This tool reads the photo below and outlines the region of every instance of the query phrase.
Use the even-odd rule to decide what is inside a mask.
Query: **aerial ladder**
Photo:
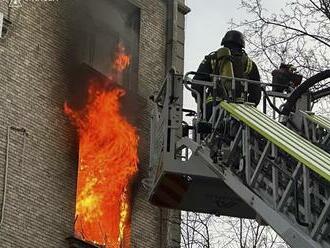
[[[218,75],[210,75],[211,81],[200,81],[193,78],[196,72],[190,72],[183,76],[171,71],[167,76],[158,92],[152,98],[154,108],[151,117],[150,163],[148,183],[149,189],[149,200],[152,204],[167,208],[258,220],[272,227],[291,247],[308,248],[330,248],[330,120],[312,113],[311,108],[312,102],[330,94],[330,89],[325,89],[312,92],[309,88],[330,76],[330,71],[325,71],[306,81],[290,93],[279,93],[266,89],[271,89],[270,84],[243,79],[223,77]],[[213,109],[211,118],[206,121],[206,88],[216,90],[224,79],[233,81],[227,98],[218,103],[213,95]],[[263,111],[259,110],[247,101],[248,87],[252,84],[260,84],[263,90]],[[196,94],[197,104],[196,110],[183,108],[183,87]],[[239,99],[235,94],[237,80],[245,87]],[[279,113],[274,113],[272,118],[267,115],[269,104]],[[203,95],[193,89],[194,84],[202,86],[204,90]],[[285,104],[277,109],[275,101],[279,97]],[[192,124],[187,124],[183,115],[193,116]]]

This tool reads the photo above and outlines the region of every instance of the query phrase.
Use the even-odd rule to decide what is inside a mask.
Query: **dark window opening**
[[[139,40],[140,18],[140,9],[129,2],[124,0],[120,1],[98,0],[83,0],[78,2],[74,10],[77,10],[74,17],[74,40],[76,59],[77,63],[86,63],[98,71],[105,75],[110,75],[113,59],[119,43],[123,44],[128,52],[131,56],[131,65],[125,72],[123,76],[117,83],[122,85],[126,88],[135,91],[137,88],[138,76]]]

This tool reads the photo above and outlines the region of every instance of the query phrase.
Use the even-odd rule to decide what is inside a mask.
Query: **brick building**
[[[178,226],[167,221],[169,215],[174,213],[151,206],[147,201],[147,192],[142,185],[141,180],[146,177],[148,168],[148,133],[150,108],[148,98],[161,82],[169,68],[174,66],[179,72],[183,72],[184,24],[184,16],[189,10],[182,1],[172,0],[91,0],[93,4],[86,0],[30,1],[26,0],[14,1],[0,1],[0,11],[7,20],[0,43],[0,165],[0,207],[4,205],[0,221],[0,248],[52,248],[69,247],[68,237],[72,236],[75,216],[75,206],[77,170],[77,142],[74,129],[63,112],[63,104],[71,95],[69,74],[72,65],[84,62],[106,75],[107,56],[111,54],[111,47],[118,41],[129,42],[128,47],[133,57],[132,73],[128,73],[123,80],[124,87],[138,94],[139,114],[131,118],[139,130],[140,140],[140,173],[134,189],[131,242],[133,247],[177,247],[180,236]],[[5,189],[7,197],[2,196]]]

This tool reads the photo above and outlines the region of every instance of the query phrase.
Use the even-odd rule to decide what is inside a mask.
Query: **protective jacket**
[[[213,52],[206,56],[200,65],[197,71],[198,73],[213,74],[219,75],[223,74],[223,66],[227,58],[232,62],[233,73],[235,77],[240,78],[244,78],[257,81],[260,81],[260,77],[258,69],[256,65],[248,56],[242,48],[236,48],[226,49],[230,50],[230,58],[223,55],[223,48],[221,48],[217,51]],[[260,85],[253,84],[249,84],[248,91],[248,101],[256,104],[257,105],[259,104],[261,97],[261,89]],[[207,81],[211,81],[210,75],[196,75],[193,79]],[[236,82],[236,96],[239,97],[243,89],[242,83]],[[192,88],[198,91],[202,97],[203,93],[203,87],[199,85],[193,85]],[[221,87],[217,93],[218,96],[223,96],[225,92],[221,92]],[[208,95],[212,95],[211,94],[212,89],[207,89]],[[195,94],[192,95],[196,98]]]

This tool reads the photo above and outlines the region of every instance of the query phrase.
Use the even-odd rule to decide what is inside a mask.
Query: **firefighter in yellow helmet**
[[[211,78],[207,74],[215,74],[220,75],[224,64],[224,60],[230,58],[232,65],[234,77],[260,81],[260,75],[256,64],[249,58],[244,49],[245,45],[244,37],[242,33],[235,30],[231,30],[226,33],[222,40],[221,44],[223,47],[216,51],[211,53],[204,58],[197,71],[197,72],[204,73],[207,75],[196,75],[194,79],[206,81],[211,81]],[[248,101],[258,105],[261,98],[261,87],[257,84],[249,84],[248,89]],[[212,93],[212,89],[208,88],[207,91],[207,120],[210,116],[212,111],[212,101],[211,97]],[[242,84],[237,84],[236,97],[240,96],[243,90]],[[202,97],[203,91],[203,87],[199,85],[193,85],[192,88],[198,91]],[[216,94],[220,98],[224,97],[223,87],[219,87],[218,91]],[[225,49],[226,56],[223,55]],[[192,95],[196,98],[196,93]]]

